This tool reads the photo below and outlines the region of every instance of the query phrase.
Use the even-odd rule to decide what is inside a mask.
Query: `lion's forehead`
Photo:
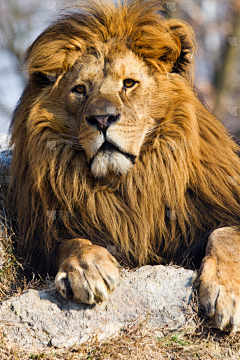
[[[147,76],[148,71],[147,66],[144,62],[140,59],[130,50],[126,50],[121,52],[112,50],[113,51],[102,51],[95,54],[87,53],[79,58],[75,65],[74,72],[76,76],[78,81],[89,81],[94,82],[98,79],[110,77],[115,81],[119,81],[123,79],[128,77],[140,80]]]

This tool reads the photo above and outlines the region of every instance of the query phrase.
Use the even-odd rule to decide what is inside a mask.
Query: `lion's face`
[[[29,82],[25,92],[25,101],[29,97],[23,118],[27,128],[30,150],[42,148],[42,153],[48,157],[48,162],[56,161],[52,153],[47,152],[47,141],[64,144],[64,157],[62,147],[57,155],[69,160],[76,155],[75,146],[82,148],[79,167],[84,174],[91,172],[95,178],[118,176],[126,174],[131,170],[140,154],[155,141],[154,137],[155,131],[167,116],[177,90],[177,86],[169,86],[171,78],[191,79],[192,54],[194,50],[194,36],[192,30],[186,25],[172,19],[165,21],[158,12],[159,6],[153,1],[152,5],[136,0],[116,7],[113,3],[95,2],[92,9],[91,1],[83,6],[85,10],[64,16],[60,21],[52,25],[38,37],[28,50],[26,57],[29,74]],[[71,140],[75,143],[71,150],[69,144]],[[56,74],[56,79],[50,77]],[[125,19],[127,10],[128,20]]]
[[[68,113],[67,117],[72,119],[75,123],[78,138],[81,145],[86,154],[87,160],[95,177],[104,177],[109,173],[126,174],[132,167],[136,158],[139,154],[145,138],[154,126],[154,122],[149,111],[149,94],[152,96],[154,90],[157,86],[155,79],[146,63],[140,59],[131,51],[127,49],[122,52],[111,50],[105,46],[95,54],[86,54],[78,60],[71,71],[65,76],[59,89],[61,101],[56,97],[61,104],[66,104],[65,109]]]

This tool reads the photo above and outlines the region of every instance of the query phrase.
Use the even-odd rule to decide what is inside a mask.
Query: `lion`
[[[121,259],[134,266],[174,263],[200,266],[200,300],[208,315],[213,318],[217,327],[223,329],[230,324],[232,331],[238,331],[240,324],[240,192],[239,182],[240,172],[239,147],[227,130],[202,102],[193,85],[194,61],[196,42],[192,28],[183,21],[163,18],[161,3],[153,0],[136,0],[115,3],[101,0],[89,0],[70,10],[46,29],[27,50],[25,64],[29,78],[25,89],[14,113],[11,128],[11,142],[14,147],[11,168],[12,182],[10,186],[11,206],[18,219],[19,235],[17,250],[30,271],[55,276],[56,287],[64,298],[90,304],[108,300],[118,281]]]

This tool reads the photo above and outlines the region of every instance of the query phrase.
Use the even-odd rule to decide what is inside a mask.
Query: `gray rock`
[[[1,133],[0,134],[0,151],[3,151],[8,149],[9,141],[9,136],[7,134]]]
[[[0,151],[0,158],[1,164],[5,165],[8,168],[10,166],[12,158],[12,150],[7,150],[1,151],[1,148]]]
[[[160,331],[163,327],[171,330],[193,325],[191,318],[191,308],[190,303],[192,291],[192,282],[195,272],[181,268],[160,266],[146,266],[134,271],[123,270],[120,278],[120,282],[116,290],[112,293],[109,301],[92,306],[66,301],[54,290],[44,291],[28,290],[18,297],[11,298],[3,303],[0,308],[0,322],[2,329],[6,335],[4,339],[25,348],[35,348],[39,350],[48,346],[59,348],[64,347],[68,348],[76,344],[80,344],[96,336],[100,341],[116,335],[127,329],[132,322],[140,323],[145,321],[146,326],[151,329]]]
[[[12,150],[9,146],[9,136],[6,134],[0,133],[0,158],[1,164],[5,164],[5,165],[9,166],[11,161],[12,155]]]

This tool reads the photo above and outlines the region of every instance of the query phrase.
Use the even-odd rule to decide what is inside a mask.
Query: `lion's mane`
[[[60,242],[73,237],[84,237],[98,244],[118,246],[133,263],[140,265],[157,261],[179,260],[195,244],[216,227],[227,225],[238,225],[240,217],[240,189],[239,185],[240,163],[237,153],[239,149],[225,128],[202,104],[192,86],[192,59],[195,39],[191,28],[186,24],[172,20],[167,22],[159,13],[159,1],[134,1],[116,6],[112,2],[92,1],[82,4],[79,10],[65,15],[40,35],[29,49],[26,56],[26,65],[29,75],[29,81],[15,111],[11,127],[14,148],[11,169],[12,182],[11,187],[12,209],[17,213],[19,232],[18,251],[30,266],[42,273],[54,272],[55,261],[53,257]],[[45,109],[49,94],[49,74],[57,75],[56,87],[71,68],[80,54],[100,43],[113,39],[129,48],[149,65],[168,74],[169,78],[159,90],[169,105],[167,115],[162,119],[161,106],[155,109],[155,118],[159,120],[159,125],[147,136],[136,163],[128,174],[104,180],[93,179],[84,152],[78,145],[69,141],[71,133],[64,121],[59,121],[56,110],[52,113]]]

